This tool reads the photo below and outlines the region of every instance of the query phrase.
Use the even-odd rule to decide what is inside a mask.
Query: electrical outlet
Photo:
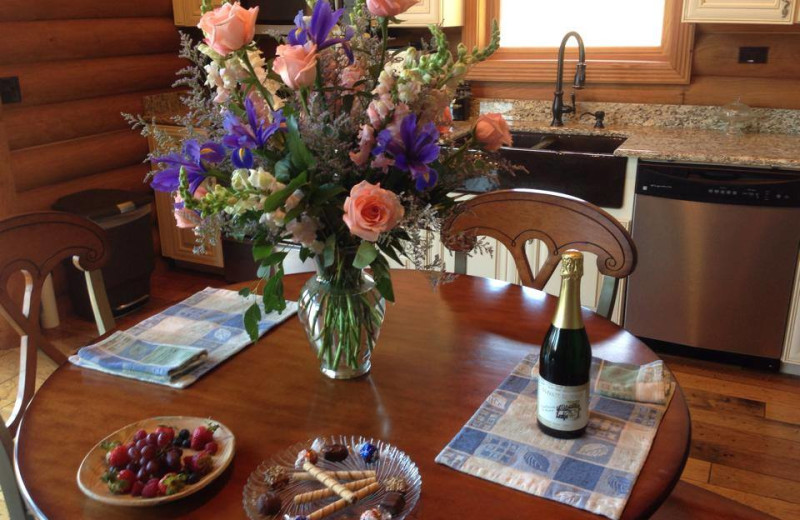
[[[769,47],[739,47],[739,63],[748,64],[767,64]]]
[[[3,104],[18,103],[22,101],[20,86],[18,77],[2,77],[0,80],[0,100]]]

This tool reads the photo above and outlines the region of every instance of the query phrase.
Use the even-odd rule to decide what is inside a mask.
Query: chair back
[[[13,467],[13,440],[3,421],[2,416],[0,416],[0,488],[11,520],[27,520],[25,509],[18,485]]]
[[[443,225],[442,238],[445,246],[456,252],[456,272],[466,273],[465,255],[475,246],[477,236],[486,236],[496,239],[508,249],[514,259],[522,284],[539,290],[543,289],[559,262],[562,253],[571,248],[596,254],[598,270],[605,276],[597,312],[608,318],[612,311],[618,280],[629,275],[636,266],[637,253],[632,238],[616,219],[600,208],[578,198],[552,192],[526,189],[496,191],[479,195],[461,204],[456,213]],[[526,241],[540,239],[547,247],[548,255],[535,277],[525,250]]]
[[[40,327],[40,314],[43,286],[47,277],[57,265],[67,258],[71,258],[74,265],[84,272],[99,334],[103,334],[115,325],[105,292],[100,268],[105,264],[110,254],[110,246],[105,233],[98,225],[78,216],[61,212],[45,211],[22,214],[0,220],[0,314],[20,335],[20,375],[16,403],[7,424],[12,434],[16,431],[21,415],[35,391],[36,359],[37,347],[58,363],[66,362],[66,356],[45,338]],[[21,307],[9,294],[9,281],[12,276],[21,272],[25,281],[24,296]]]

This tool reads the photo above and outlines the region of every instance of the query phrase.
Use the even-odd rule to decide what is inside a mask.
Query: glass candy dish
[[[405,494],[405,506],[401,512],[391,516],[392,520],[402,520],[412,511],[418,502],[421,490],[421,477],[415,463],[402,451],[388,443],[378,440],[357,436],[331,436],[318,438],[326,444],[342,444],[348,447],[349,456],[341,462],[331,462],[320,456],[316,466],[326,471],[343,471],[374,470],[379,484],[393,477],[402,477],[406,481],[408,488]],[[298,494],[325,488],[318,480],[292,480],[284,487],[274,491],[281,499],[282,506],[278,514],[267,516],[259,513],[257,505],[258,497],[271,489],[265,482],[265,474],[272,466],[281,466],[290,472],[303,470],[294,467],[300,451],[311,448],[314,440],[297,443],[264,461],[252,472],[244,489],[243,506],[250,520],[262,520],[269,519],[284,520],[285,514],[290,518],[299,515],[307,515],[339,499],[335,496],[304,504],[294,504],[294,497]],[[377,492],[358,502],[324,518],[332,520],[358,518],[363,511],[378,506],[386,492],[383,485]],[[357,446],[365,442],[373,443],[378,449],[379,457],[376,462],[368,463],[359,456]]]

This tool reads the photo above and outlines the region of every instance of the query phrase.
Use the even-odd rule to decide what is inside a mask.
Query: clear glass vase
[[[302,288],[298,303],[298,315],[311,345],[318,357],[322,373],[333,379],[352,379],[368,373],[371,367],[371,354],[376,344],[385,315],[385,301],[376,288],[373,278],[362,269],[352,268],[352,258],[347,258],[327,268],[318,265],[317,274],[308,280]]]

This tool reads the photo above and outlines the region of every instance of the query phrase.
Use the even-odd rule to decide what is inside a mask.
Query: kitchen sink
[[[525,167],[529,171],[512,174],[501,172],[495,182],[488,179],[475,179],[467,182],[464,187],[467,192],[482,192],[500,189],[528,188],[559,192],[578,197],[603,207],[618,208],[622,207],[627,158],[613,157],[613,152],[624,142],[626,138],[600,135],[577,135],[522,132],[512,132],[513,144],[500,150],[501,155],[511,162]]]

